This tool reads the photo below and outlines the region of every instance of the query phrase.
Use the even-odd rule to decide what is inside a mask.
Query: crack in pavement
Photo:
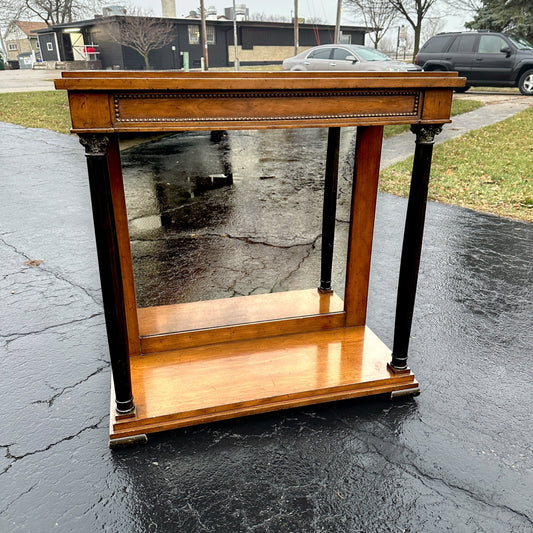
[[[58,324],[48,326],[40,330],[30,331],[22,333],[13,333],[6,335],[0,334],[0,339],[6,339],[5,346],[7,347],[13,342],[17,340],[28,336],[40,334],[45,332],[66,326],[86,321],[103,315],[103,311],[98,313],[95,313],[89,316]]]
[[[202,235],[209,237],[219,237],[228,238],[244,242],[248,244],[259,245],[280,249],[289,249],[297,247],[301,247],[310,246],[314,248],[317,240],[322,235],[319,235],[312,241],[301,243],[291,244],[285,245],[269,243],[270,242],[264,241],[255,240],[250,236],[239,236],[228,234],[207,233]]]
[[[425,483],[424,480],[428,480],[439,483],[450,489],[464,493],[474,500],[495,509],[504,510],[524,518],[527,522],[533,526],[533,519],[521,511],[512,508],[507,505],[494,503],[485,499],[468,489],[459,485],[446,481],[439,477],[430,475],[430,474],[423,471],[417,466],[415,464],[407,465],[400,463],[395,463],[388,461],[392,464],[396,464],[396,466],[401,466],[404,471],[408,471],[407,466],[412,467],[419,476],[420,482],[430,489],[438,493],[442,498],[446,499],[446,496],[439,491],[436,487]]]
[[[6,458],[13,460],[11,462],[4,471],[0,473],[0,476],[6,473],[17,462],[27,457],[48,451],[52,448],[64,442],[72,440],[88,430],[97,429],[99,425],[107,418],[107,414],[94,424],[81,429],[80,431],[74,434],[63,438],[56,442],[50,444],[45,448],[29,452],[19,456],[13,455],[10,450],[10,447],[14,445],[14,444],[0,446],[0,448],[5,448],[7,451]],[[6,513],[11,506],[22,497],[32,491],[38,483],[34,483],[30,488],[19,494],[3,508],[0,511],[0,515]]]
[[[50,399],[46,400],[37,400],[30,403],[32,404],[48,404],[48,407],[52,407],[56,399],[63,395],[67,390],[71,390],[75,388],[81,384],[87,382],[91,378],[99,374],[104,370],[109,367],[109,363],[99,368],[88,376],[72,385],[69,385],[61,389],[50,386],[52,385],[47,385],[54,390],[60,391],[53,395]]]
[[[74,439],[86,431],[90,430],[97,429],[108,416],[107,414],[99,419],[96,423],[85,427],[76,433],[63,438],[50,444],[44,448],[28,452],[21,455],[15,455],[11,453],[11,447],[17,443],[12,443],[8,445],[2,445],[0,448],[6,449],[5,457],[8,459],[12,459],[11,463],[0,475],[2,475],[9,470],[14,463],[30,456],[46,452],[60,444]]]
[[[358,431],[365,434],[368,438],[365,442],[370,449],[389,464],[396,467],[418,479],[421,483],[429,489],[436,492],[441,497],[446,500],[448,496],[442,493],[435,484],[439,484],[449,489],[453,492],[458,491],[468,496],[475,501],[482,504],[495,509],[504,510],[521,517],[525,519],[529,524],[533,525],[533,519],[526,514],[507,505],[494,503],[483,498],[474,492],[466,488],[446,480],[440,477],[429,474],[416,465],[414,461],[408,462],[397,461],[385,454],[375,442],[370,442],[377,440],[383,442],[382,438],[374,433],[364,429],[359,426]],[[396,443],[396,446],[401,446],[402,450],[410,454],[417,455],[414,451],[406,446]],[[346,428],[352,428],[347,422],[339,417],[336,417]],[[431,485],[428,481],[434,482]]]
[[[305,245],[310,247],[309,248],[306,254],[302,256],[302,257],[297,266],[292,270],[282,279],[275,285],[281,286],[289,280],[302,266],[305,261],[311,256],[312,253],[316,248],[317,241],[323,236],[320,234],[311,242]],[[273,292],[274,286],[272,290]]]
[[[71,286],[81,290],[83,292],[97,305],[101,305],[101,302],[96,299],[86,288],[73,282],[65,277],[54,271],[48,268],[41,263],[38,267],[26,267],[29,268],[37,268],[51,275],[57,279],[57,280],[65,282]],[[0,243],[13,250],[16,254],[21,256],[28,261],[33,260],[27,254],[17,249],[17,247],[0,238]]]
[[[244,242],[247,244],[258,245],[280,249],[290,249],[296,247],[302,247],[316,244],[316,239],[312,241],[285,245],[256,240],[251,236],[246,235],[244,236],[233,235],[225,233],[196,233],[192,235],[189,233],[186,234],[181,233],[170,236],[164,239],[184,239],[188,237],[194,239],[198,239],[199,237],[214,238],[227,238]],[[155,238],[153,239],[132,239],[131,242],[159,242],[161,238]],[[146,255],[138,256],[139,259],[147,258],[153,255]]]

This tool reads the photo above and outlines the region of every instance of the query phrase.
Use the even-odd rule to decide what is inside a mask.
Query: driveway
[[[110,374],[83,150],[75,137],[0,123],[4,149],[1,155],[0,259],[3,267],[0,285],[0,531],[41,533],[106,531],[214,533],[345,532],[532,532],[533,471],[531,407],[533,377],[529,354],[533,343],[531,285],[533,225],[431,202],[428,207],[425,240],[411,343],[410,364],[423,388],[420,397],[394,402],[382,397],[312,406],[151,435],[148,445],[113,451],[107,450]],[[314,169],[305,168],[306,153],[292,151],[293,165],[301,166],[299,189],[284,196],[290,181],[268,154],[274,134],[266,130],[240,139],[234,171],[246,177],[226,189],[208,190],[190,200],[190,217],[175,213],[193,223],[205,207],[217,207],[224,229],[191,227],[176,237],[193,242],[195,251],[218,246],[231,283],[231,290],[248,293],[260,284],[243,276],[242,271],[263,273],[263,263],[271,257],[277,265],[287,253],[301,255],[281,263],[286,273],[272,272],[270,286],[282,276],[281,289],[313,286],[317,251],[309,237],[317,204],[309,195],[317,180],[305,179]],[[378,201],[368,324],[389,345],[392,338],[395,288],[406,199],[381,194]],[[273,206],[300,220],[289,229],[299,239],[290,250],[277,245],[275,228],[265,217],[232,218],[241,202],[261,204],[258,216]],[[136,227],[136,248],[153,246],[154,225]],[[158,182],[145,177],[139,188],[144,199]],[[167,266],[163,256],[152,258],[153,272],[164,272]],[[159,181],[167,185],[167,168],[160,164]],[[339,217],[339,236],[345,240],[346,224]],[[148,212],[138,203],[138,221]],[[245,170],[268,164],[257,174]],[[204,267],[203,256],[193,266]],[[175,260],[184,247],[176,247]]]
[[[61,76],[61,70],[31,70],[22,69],[18,70],[12,70],[0,71],[0,93],[13,92],[39,91],[46,90],[54,90],[53,80]]]

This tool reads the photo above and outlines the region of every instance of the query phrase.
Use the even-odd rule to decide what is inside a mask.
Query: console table
[[[145,438],[148,433],[252,414],[348,398],[387,393],[394,395],[419,393],[418,384],[406,363],[421,249],[433,140],[448,120],[454,88],[464,86],[464,79],[451,72],[418,73],[249,73],[217,72],[202,73],[89,71],[64,73],[55,88],[68,90],[73,133],[78,134],[86,153],[100,274],[112,372],[110,445]],[[199,130],[233,130],[267,128],[328,128],[323,215],[320,285],[306,290],[137,309],[118,138],[124,132],[154,133]],[[392,351],[366,326],[367,297],[383,126],[390,124],[410,124],[415,137],[414,161],[400,267],[394,335]],[[331,282],[340,128],[357,125],[349,240],[344,295],[333,293]]]

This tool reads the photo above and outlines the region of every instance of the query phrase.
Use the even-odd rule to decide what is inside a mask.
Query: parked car
[[[466,78],[466,87],[457,90],[463,92],[474,86],[517,86],[523,95],[533,95],[533,45],[522,38],[502,33],[481,30],[472,32],[441,33],[431,38],[423,45],[415,59],[415,63],[422,67],[426,71],[458,71],[459,75]]]
[[[288,58],[283,61],[283,71],[419,71],[423,69],[413,64],[394,60],[376,49],[360,45],[338,44],[320,45],[304,51],[293,57]]]

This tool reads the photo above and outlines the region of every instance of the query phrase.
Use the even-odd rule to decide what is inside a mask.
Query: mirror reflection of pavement
[[[107,448],[110,372],[83,151],[74,137],[0,123],[2,146],[0,157],[0,258],[2,267],[0,299],[0,531],[152,531],[326,531],[330,532],[433,531],[530,531],[533,525],[531,506],[533,499],[530,404],[533,391],[530,355],[532,343],[533,225],[446,205],[429,203],[409,362],[421,384],[422,394],[415,399],[391,402],[387,397],[340,402],[233,420],[150,436],[148,445],[110,452]],[[274,280],[271,270],[259,281],[270,291],[276,281],[281,289],[313,282],[317,218],[315,194],[320,193],[310,153],[322,138],[294,132],[290,141],[305,140],[310,150],[299,154],[285,137],[283,159],[275,151],[274,134],[230,138],[233,184],[219,187],[163,181],[169,167],[154,157],[159,182],[172,184],[158,193],[153,180],[137,176],[133,197],[153,191],[151,208],[187,194],[204,203],[199,212],[170,213],[166,224],[174,234],[185,220],[190,241],[199,244],[192,259],[209,263],[204,244],[219,246],[215,261],[236,260],[226,273],[233,292],[249,291],[242,269],[261,272],[261,261],[277,262],[289,229],[293,259],[284,265],[290,276]],[[406,200],[381,193],[378,200],[368,325],[391,345],[395,289]],[[343,219],[346,199],[340,199],[337,251],[343,251]],[[158,224],[134,229],[142,237],[160,231]],[[153,213],[137,203],[135,220]],[[279,226],[280,215],[289,215],[290,227]],[[273,152],[256,157],[258,145]],[[289,158],[294,172],[281,174]],[[253,262],[247,254],[249,249],[258,250]],[[127,172],[135,170],[126,154]],[[211,174],[219,176],[228,170],[222,167]],[[273,203],[279,215],[269,213]]]

